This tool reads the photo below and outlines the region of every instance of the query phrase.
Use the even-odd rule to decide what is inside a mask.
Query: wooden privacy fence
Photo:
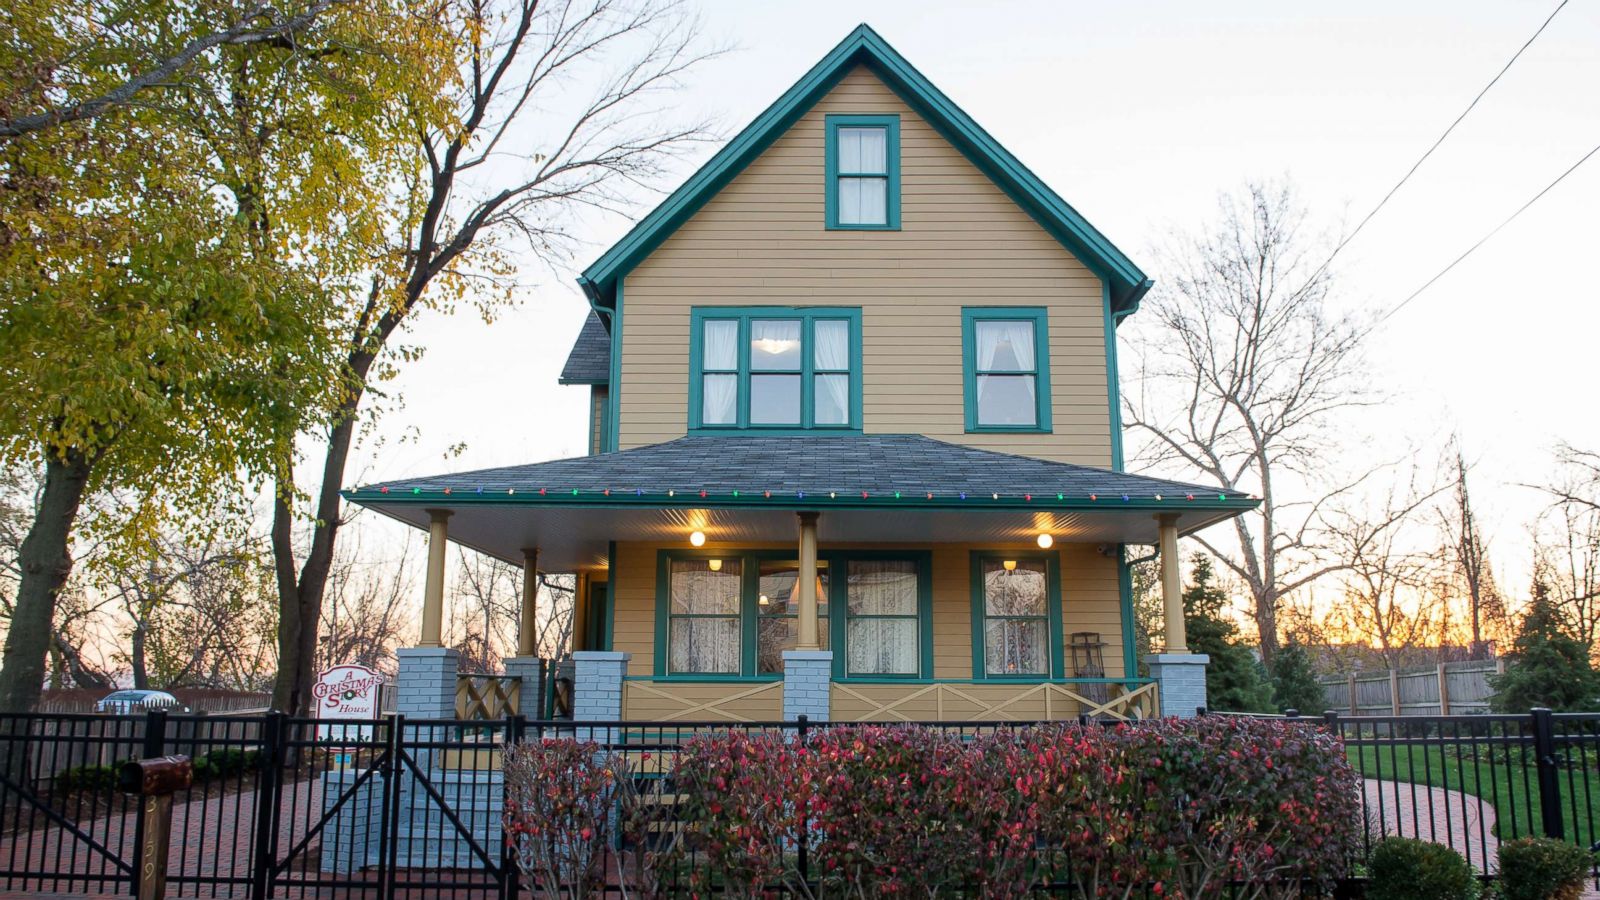
[[[1319,679],[1325,690],[1327,708],[1352,716],[1424,716],[1485,714],[1489,712],[1493,693],[1488,677],[1505,671],[1505,659],[1442,663],[1432,667],[1403,670],[1376,670],[1326,676]]]

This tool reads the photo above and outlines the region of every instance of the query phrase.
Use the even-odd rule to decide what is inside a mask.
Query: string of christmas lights
[[[1036,496],[1030,492],[1007,496],[993,491],[988,499],[993,501],[1018,500],[1029,503],[1034,502]],[[425,493],[452,496],[455,489],[450,487],[427,491],[418,486],[408,489],[411,496],[420,496]],[[392,494],[390,486],[358,489],[357,494],[377,493],[381,495]],[[555,494],[581,498],[586,493],[577,487],[569,490],[557,489]],[[906,499],[900,490],[891,494],[880,494],[875,497],[881,501]],[[1122,502],[1144,501],[1146,497],[1125,493],[1117,495]],[[768,489],[760,492],[761,499],[783,499],[784,495]],[[586,492],[591,495],[606,497],[613,496],[611,487]],[[1216,498],[1220,501],[1251,499],[1243,495],[1231,498],[1224,492],[1218,492]],[[1176,498],[1157,493],[1149,496],[1156,502],[1176,501]],[[965,501],[970,498],[967,491],[957,491],[945,496]],[[707,489],[699,489],[695,494],[702,500],[714,499],[714,495]],[[749,499],[740,490],[734,489],[727,494],[732,499]],[[1069,495],[1063,492],[1055,492],[1054,499],[1058,502],[1069,502]],[[675,488],[656,493],[671,499],[678,495]],[[537,489],[537,496],[550,497],[551,488],[542,487]],[[1194,502],[1198,498],[1194,492],[1183,494],[1183,502]],[[641,498],[647,496],[647,491],[635,487],[631,495]],[[1086,499],[1093,504],[1101,501],[1097,493],[1086,494]],[[924,492],[925,499],[929,501],[940,499],[936,492]],[[862,500],[874,499],[874,495],[864,490],[859,492]],[[807,496],[805,491],[797,490],[794,494],[795,499],[803,500]],[[480,496],[485,495],[485,489],[481,485],[470,493]],[[840,492],[830,491],[827,495],[830,500],[837,500]],[[514,496],[518,493],[513,487],[505,490],[505,496]],[[498,490],[489,492],[492,497]]]

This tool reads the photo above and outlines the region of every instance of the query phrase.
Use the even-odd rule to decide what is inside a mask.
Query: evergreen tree
[[[1536,575],[1529,609],[1518,627],[1506,674],[1490,677],[1490,683],[1495,693],[1491,703],[1496,711],[1508,713],[1525,712],[1532,707],[1545,707],[1558,711],[1585,711],[1600,708],[1600,676],[1590,663],[1590,646],[1567,633],[1545,582]]]
[[[1228,601],[1227,593],[1217,584],[1214,570],[1209,558],[1197,553],[1193,558],[1192,582],[1183,595],[1189,651],[1210,656],[1207,672],[1207,708],[1235,712],[1270,712],[1274,710],[1271,686],[1266,679],[1264,669],[1240,638],[1237,627],[1225,617],[1224,609]]]
[[[1321,716],[1327,707],[1325,687],[1317,680],[1310,656],[1304,646],[1292,638],[1280,651],[1272,677],[1272,686],[1275,703],[1280,712],[1293,709],[1305,716]]]

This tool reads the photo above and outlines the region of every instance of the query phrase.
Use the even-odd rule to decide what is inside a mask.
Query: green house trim
[[[900,117],[896,115],[834,115],[825,115],[825,227],[830,230],[899,231],[901,218],[900,187]],[[839,128],[851,126],[883,127],[886,131],[886,222],[882,224],[846,224],[838,222],[838,178],[858,174],[839,171],[837,137]]]
[[[578,280],[592,306],[605,317],[621,314],[621,280],[778,138],[857,65],[866,66],[1037,221],[1052,236],[1110,286],[1113,312],[1132,312],[1152,283],[1127,256],[966,114],[871,28],[862,24],[849,35],[674,192],[582,273]]]
[[[1052,409],[1050,387],[1052,372],[1049,355],[1048,315],[1045,307],[964,307],[962,311],[962,347],[965,423],[967,433],[1050,433],[1052,429]],[[976,350],[976,324],[981,321],[991,321],[1004,319],[1026,320],[1034,322],[1036,424],[1029,426],[999,426],[978,424],[977,387],[978,368]]]
[[[754,682],[782,680],[782,674],[758,674],[759,602],[759,564],[763,561],[793,559],[795,554],[792,550],[748,550],[730,549],[662,549],[657,551],[653,679],[695,682],[717,680]],[[670,567],[672,559],[711,559],[740,560],[741,569],[741,665],[739,673],[708,673],[670,672],[668,662],[670,622]],[[874,560],[910,560],[916,565],[918,576],[918,646],[919,672],[902,675],[857,676],[875,681],[917,681],[933,678],[932,610],[932,556],[930,551],[908,550],[841,550],[818,552],[819,562],[826,562],[831,572],[842,572],[849,561]],[[833,680],[850,681],[847,669],[847,579],[830,576],[826,626],[829,647],[833,649]]]
[[[689,434],[750,434],[773,435],[818,433],[857,434],[862,433],[862,349],[861,312],[859,307],[746,307],[716,306],[691,308],[689,344],[688,429]],[[752,424],[749,420],[750,382],[749,348],[751,319],[800,319],[802,323],[801,422],[798,426]],[[708,320],[736,320],[739,324],[738,353],[738,399],[737,422],[732,425],[706,425],[702,424],[703,346],[704,323]],[[813,333],[816,321],[844,321],[848,324],[850,345],[849,364],[850,387],[849,404],[847,425],[815,425],[815,374]]]

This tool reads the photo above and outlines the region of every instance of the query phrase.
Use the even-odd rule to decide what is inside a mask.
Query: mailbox
[[[145,796],[166,796],[191,786],[193,779],[192,761],[188,756],[175,755],[125,762],[120,768],[118,774],[118,788],[124,792]]]

